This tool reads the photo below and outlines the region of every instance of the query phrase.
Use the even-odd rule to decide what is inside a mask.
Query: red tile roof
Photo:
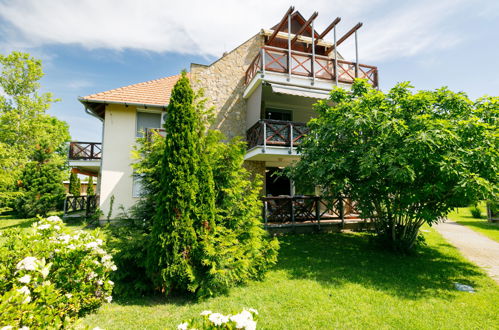
[[[107,103],[105,102],[119,103],[140,104],[149,105],[166,106],[169,102],[171,92],[175,84],[181,76],[180,74],[178,75],[172,76],[135,84],[81,97],[80,100],[88,102]]]

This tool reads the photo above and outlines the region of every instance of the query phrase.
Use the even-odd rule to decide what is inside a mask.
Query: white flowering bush
[[[257,310],[250,308],[249,309],[245,309],[241,312],[237,314],[224,315],[220,313],[215,313],[211,311],[204,311],[200,313],[200,317],[179,324],[177,328],[179,330],[192,330],[196,329],[200,330],[205,329],[239,329],[252,330],[256,329],[258,314]]]
[[[81,231],[71,232],[63,228],[61,219],[55,215],[45,219],[41,218],[33,226],[32,230],[24,231],[13,229],[4,231],[1,237],[0,252],[0,327],[10,326],[14,328],[29,327],[66,327],[78,317],[96,309],[106,302],[111,302],[111,295],[114,283],[108,278],[116,268],[111,256],[103,249],[104,242],[94,234]]]

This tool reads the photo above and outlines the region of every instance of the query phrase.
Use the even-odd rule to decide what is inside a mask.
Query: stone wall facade
[[[262,35],[257,34],[232,51],[226,54],[215,62],[208,66],[196,64],[191,64],[190,72],[192,85],[195,90],[203,88],[207,99],[206,107],[214,107],[216,116],[212,128],[220,130],[229,139],[239,136],[246,138],[246,113],[247,109],[246,100],[242,98],[245,87],[245,75],[248,68],[264,44],[264,39]],[[260,174],[265,181],[265,162],[246,161],[244,166],[254,174]]]
[[[236,136],[246,137],[246,100],[243,99],[243,94],[245,87],[245,73],[251,63],[258,53],[263,44],[263,37],[259,33],[253,37],[215,62],[208,66],[196,64],[191,64],[191,81],[194,89],[204,89],[208,107],[214,106],[216,113],[216,118],[212,128],[218,129],[222,132],[230,139]]]

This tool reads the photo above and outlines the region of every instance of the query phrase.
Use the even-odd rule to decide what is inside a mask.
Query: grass
[[[282,237],[279,263],[263,282],[253,282],[245,286],[233,289],[228,295],[197,302],[179,298],[154,298],[123,299],[104,306],[95,314],[89,315],[78,324],[80,328],[97,326],[107,329],[173,329],[182,321],[197,316],[203,309],[226,313],[238,311],[245,307],[255,307],[260,313],[259,329],[355,329],[360,328],[449,329],[453,328],[468,329],[488,329],[497,328],[499,317],[497,310],[499,303],[499,287],[478,268],[467,261],[435,231],[429,230],[425,234],[429,246],[421,248],[420,254],[406,257],[380,250],[370,244],[368,234],[332,234],[294,235]],[[454,282],[472,285],[478,293],[455,291]]]
[[[239,311],[246,306],[260,310],[259,329],[339,329],[380,328],[428,329],[473,328],[488,329],[497,328],[499,317],[497,310],[499,303],[499,287],[478,268],[464,259],[459,252],[432,229],[424,228],[428,245],[421,248],[418,254],[413,256],[402,256],[381,250],[372,245],[366,233],[292,235],[281,237],[280,261],[263,281],[232,289],[229,294],[199,302],[181,298],[148,297],[132,299],[117,299],[113,303],[104,305],[97,313],[89,315],[78,322],[77,328],[92,328],[98,326],[105,329],[175,329],[180,322],[196,316],[205,309],[225,313]],[[28,228],[34,220],[0,217],[0,230],[13,227]],[[476,289],[476,293],[459,292],[454,289],[454,282],[471,285]],[[73,228],[82,228],[77,223]]]
[[[448,214],[448,218],[475,231],[480,233],[484,235],[497,242],[499,242],[499,223],[488,222],[486,218],[487,214],[485,204],[481,203],[478,208],[482,211],[482,218],[478,219],[471,216],[470,209],[466,207],[464,208],[459,208]]]

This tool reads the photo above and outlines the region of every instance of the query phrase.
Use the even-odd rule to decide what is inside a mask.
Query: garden
[[[245,142],[238,139],[228,140],[219,132],[208,128],[214,110],[206,107],[202,91],[194,91],[185,72],[172,90],[165,127],[166,137],[154,133],[138,139],[133,167],[145,190],[140,200],[117,225],[98,226],[93,218],[61,221],[61,208],[64,145],[68,137],[67,126],[44,113],[51,101],[50,95],[39,96],[37,82],[41,75],[41,63],[24,54],[16,53],[2,59],[5,90],[12,97],[3,101],[0,125],[32,116],[31,125],[46,133],[33,137],[38,143],[15,145],[19,132],[3,132],[0,138],[1,171],[7,173],[0,182],[0,292],[0,326],[8,328],[128,328],[217,329],[384,328],[494,328],[498,322],[499,287],[482,270],[465,259],[431,227],[458,207],[497,198],[497,170],[499,166],[497,128],[498,98],[485,98],[472,102],[463,94],[443,89],[413,93],[408,83],[399,84],[386,93],[370,87],[364,80],[354,82],[351,93],[336,87],[329,96],[334,105],[321,100],[314,106],[319,116],[308,124],[311,132],[300,147],[301,161],[283,171],[305,186],[319,186],[327,194],[352,196],[364,219],[371,219],[372,229],[361,232],[295,234],[271,236],[262,226],[260,202],[262,179],[244,168]],[[24,72],[32,70],[33,81],[20,89],[10,88]],[[30,113],[18,114],[26,109],[27,100],[43,106]],[[55,139],[48,132],[51,125],[66,133]],[[494,229],[476,227],[490,234]],[[14,143],[17,154],[7,147]]]

